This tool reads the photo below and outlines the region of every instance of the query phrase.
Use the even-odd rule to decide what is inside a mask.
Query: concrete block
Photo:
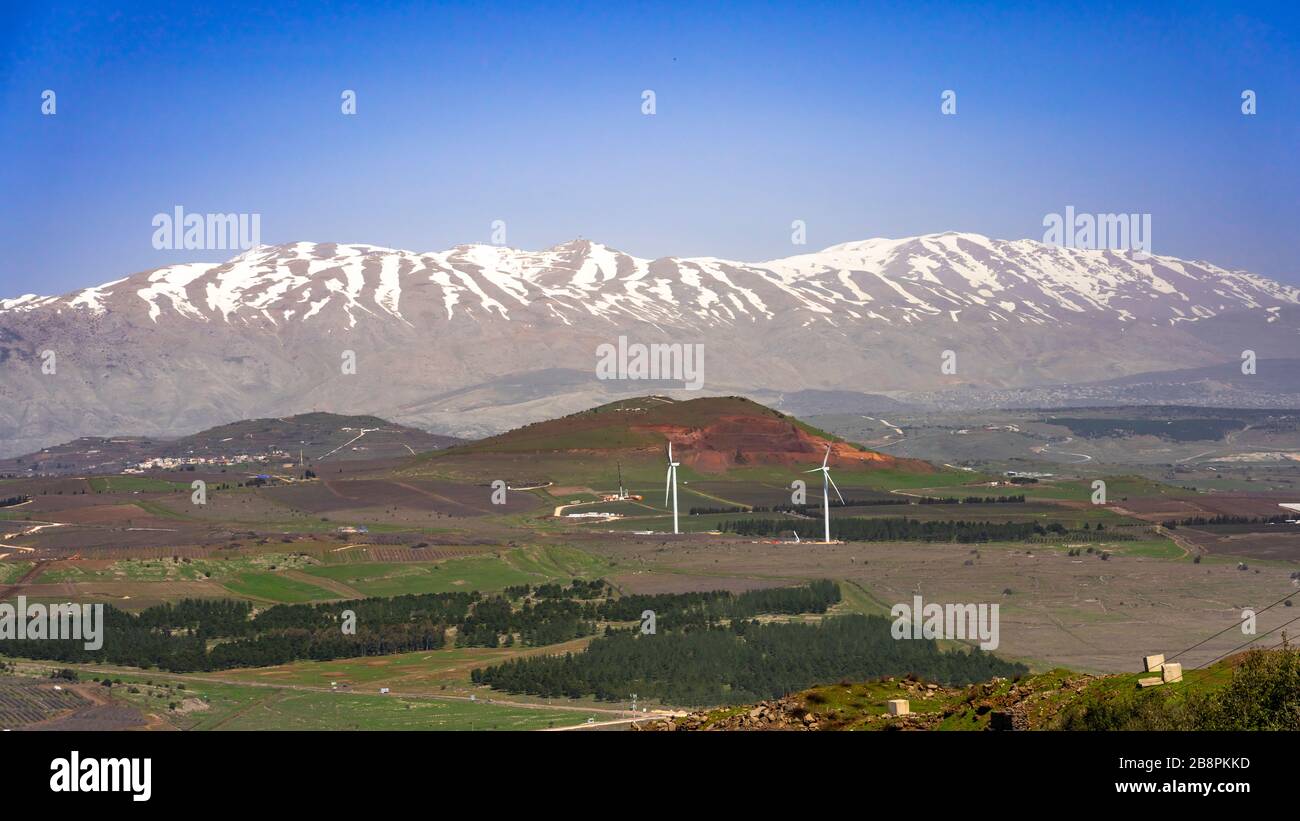
[[[910,702],[906,699],[892,699],[887,702],[888,713],[892,716],[897,716],[910,714]]]
[[[1147,672],[1158,672],[1166,660],[1163,654],[1144,656],[1144,670]]]
[[[1172,683],[1181,681],[1183,676],[1181,663],[1166,662],[1162,666],[1162,678],[1165,683]]]
[[[1140,688],[1144,688],[1161,685],[1163,682],[1161,678],[1157,677],[1148,677],[1146,678],[1139,679],[1138,684]]]

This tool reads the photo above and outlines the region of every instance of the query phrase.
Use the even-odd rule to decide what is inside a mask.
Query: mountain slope
[[[461,440],[391,423],[373,416],[348,416],[324,413],[310,413],[291,417],[241,420],[175,439],[131,436],[86,437],[13,459],[0,459],[0,474],[56,474],[115,473],[148,460],[223,460],[245,457],[255,460],[277,455],[277,462],[302,460],[314,466],[318,461],[401,458],[458,444]]]
[[[437,253],[418,253],[360,245],[299,243],[257,247],[225,263],[172,265],[59,297],[24,296],[0,301],[0,313],[20,314],[50,310],[82,310],[94,315],[113,312],[157,325],[165,316],[248,325],[328,324],[351,328],[368,321],[486,320],[574,323],[590,317],[687,325],[735,324],[775,319],[780,312],[807,311],[833,328],[854,319],[907,324],[930,319],[1062,325],[1095,312],[1120,321],[1148,320],[1169,324],[1193,322],[1239,307],[1266,312],[1277,304],[1300,304],[1300,290],[1248,273],[1158,255],[1142,262],[1126,253],[1055,247],[1028,240],[1002,241],[971,234],[950,233],[895,240],[871,239],[760,264],[710,258],[641,259],[583,239],[535,252],[485,245],[468,245]]]
[[[1237,361],[1243,348],[1276,357],[1294,348],[1300,291],[1249,273],[1159,256],[1140,261],[1127,253],[1073,249],[950,233],[895,240],[872,239],[758,264],[703,257],[644,260],[583,239],[535,252],[476,244],[425,254],[360,245],[298,243],[254,248],[225,263],[171,265],[58,297],[25,296],[0,300],[0,456],[83,435],[126,432],[173,435],[228,419],[327,410],[359,411],[462,435],[482,435],[623,396],[682,384],[600,381],[594,374],[597,347],[625,334],[631,342],[704,344],[704,392],[713,394],[850,390],[874,394],[1084,382]],[[957,353],[956,375],[939,370],[946,349]],[[355,359],[355,373],[343,371],[348,355]],[[56,373],[42,372],[53,353]]]

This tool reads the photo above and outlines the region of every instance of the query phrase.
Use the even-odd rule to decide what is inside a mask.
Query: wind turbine
[[[667,450],[668,456],[668,464],[665,493],[665,505],[668,501],[669,491],[671,487],[673,510],[674,534],[679,534],[678,517],[678,508],[676,478],[676,469],[680,463],[673,461],[671,443],[669,441]]]
[[[821,472],[823,476],[823,500],[824,522],[824,540],[828,545],[831,541],[830,536],[829,488],[834,488],[841,503],[845,503],[843,497],[831,478],[828,463],[832,447],[828,445],[822,465],[809,471],[804,471],[804,474]]]

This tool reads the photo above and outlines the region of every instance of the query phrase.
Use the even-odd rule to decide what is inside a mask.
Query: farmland
[[[375,689],[367,693],[341,693],[289,688],[224,684],[187,680],[184,696],[201,702],[200,708],[186,711],[169,710],[163,714],[180,729],[237,731],[246,730],[529,730],[580,724],[593,714],[578,710],[548,709],[447,698],[407,695],[381,695]],[[155,709],[165,705],[152,705],[147,688],[138,696],[127,694],[124,700]]]
[[[1241,608],[1274,601],[1292,590],[1300,552],[1300,528],[1290,524],[1164,527],[1166,520],[1222,515],[1277,516],[1292,474],[1275,465],[1262,483],[1204,463],[1186,471],[1093,460],[1067,465],[1047,459],[1058,449],[1079,453],[1108,443],[1107,431],[1086,439],[1040,415],[1028,460],[973,460],[925,465],[909,459],[877,460],[847,427],[837,437],[740,400],[652,411],[627,403],[467,445],[423,454],[288,467],[262,465],[4,480],[4,494],[32,497],[23,507],[4,511],[0,585],[31,600],[103,602],[130,613],[187,600],[248,602],[256,615],[276,605],[318,605],[475,591],[488,597],[521,587],[604,578],[613,596],[770,590],[820,579],[836,579],[844,595],[831,614],[880,615],[921,589],[928,600],[999,603],[1003,617],[1000,655],[1041,671],[1060,665],[1091,673],[1126,670],[1148,650],[1190,644],[1235,619]],[[445,645],[428,650],[224,669],[207,673],[113,672],[140,692],[113,686],[114,701],[172,726],[201,729],[352,727],[531,728],[584,721],[595,701],[548,705],[487,705],[469,673],[527,654],[584,650],[593,635],[569,633],[549,646],[463,646],[484,641],[480,625],[471,637],[449,629]],[[821,543],[820,477],[803,474],[825,455],[825,442],[833,448],[832,473],[848,504],[831,506],[833,523],[861,522],[863,533],[888,520],[907,519],[913,529],[939,528],[922,540]],[[1024,431],[915,429],[899,416],[879,435],[898,441],[964,443],[1027,435]],[[664,444],[670,434],[695,443],[679,447],[680,536],[664,501]],[[718,530],[743,521],[793,523],[787,531],[750,537]],[[990,535],[967,545],[945,535],[947,523],[975,523]],[[790,513],[795,480],[806,482],[806,507]],[[206,504],[194,504],[189,484],[197,477],[207,482]],[[625,488],[641,500],[600,501],[617,490],[620,467]],[[504,504],[493,504],[491,481],[508,482]],[[1192,656],[1209,658],[1224,648],[1211,641]],[[1224,438],[1257,436],[1252,427],[1224,432]],[[1012,482],[1005,470],[1029,471],[1037,477]],[[1106,483],[1104,504],[1094,504],[1097,479]],[[609,515],[600,520],[567,516],[590,511]]]
[[[0,584],[7,584],[23,577],[26,573],[32,569],[33,563],[25,561],[6,561],[0,563]]]
[[[577,551],[551,548],[547,549],[507,551],[499,555],[454,559],[438,563],[356,563],[316,566],[304,571],[307,575],[329,579],[343,583],[367,596],[391,596],[418,593],[434,593],[461,590],[497,591],[509,586],[597,575],[603,563]]]
[[[281,690],[257,702],[219,726],[225,730],[326,730],[533,730],[580,724],[594,714],[575,710],[547,710],[498,704],[403,696],[346,695],[342,696]]]
[[[84,683],[75,686],[64,681],[61,690],[54,689],[57,682],[35,677],[43,667],[19,663],[29,675],[0,677],[0,727],[14,728],[58,720],[69,728],[108,729],[130,726],[192,730],[532,730],[579,725],[594,715],[606,720],[612,716],[607,709],[588,709],[440,694],[380,694],[375,686],[363,692],[340,692],[322,688],[218,681],[207,678],[149,675],[116,670],[103,675],[114,682],[110,689],[90,680],[102,677],[95,669],[78,668]],[[92,702],[82,692],[96,696]]]
[[[87,701],[72,690],[65,688],[55,689],[53,682],[39,686],[31,686],[31,681],[11,676],[0,676],[0,729],[17,727],[44,721],[86,705]]]

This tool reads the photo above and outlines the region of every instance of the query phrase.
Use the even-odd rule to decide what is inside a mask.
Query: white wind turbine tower
[[[679,534],[678,517],[678,507],[676,477],[676,469],[680,463],[673,461],[672,454],[671,442],[669,442],[667,451],[668,455],[668,464],[665,493],[665,503],[667,505],[670,487],[671,491],[673,510],[674,534]]]
[[[803,473],[815,473],[819,471],[823,474],[823,500],[824,522],[824,540],[828,545],[831,541],[830,536],[829,488],[834,488],[841,503],[845,503],[843,497],[831,478],[828,463],[832,447],[828,445],[822,465]]]

